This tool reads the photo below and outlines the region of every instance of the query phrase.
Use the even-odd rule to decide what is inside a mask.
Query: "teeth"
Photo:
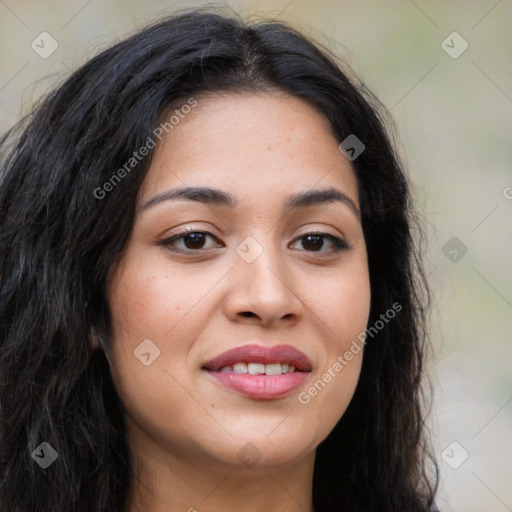
[[[236,373],[248,373],[248,369],[247,364],[242,362],[243,363],[237,363],[233,365],[233,371]]]
[[[249,363],[248,366],[248,373],[252,375],[265,374],[266,365],[262,364],[254,363]]]
[[[268,375],[277,375],[282,374],[282,367],[280,363],[275,363],[273,364],[269,364],[265,365],[265,373]]]
[[[292,373],[296,371],[295,365],[290,365],[286,363],[272,363],[268,364],[252,363],[247,364],[243,362],[239,362],[232,365],[228,365],[219,369],[220,372],[232,372],[240,374],[261,375],[265,374],[268,375],[278,375],[288,373]]]

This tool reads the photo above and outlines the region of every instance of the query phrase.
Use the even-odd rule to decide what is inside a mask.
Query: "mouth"
[[[281,398],[292,393],[308,378],[312,371],[312,363],[304,353],[288,345],[280,345],[271,348],[259,345],[246,345],[225,352],[203,365],[202,370],[207,372],[216,382],[236,393],[250,398],[264,400]]]
[[[217,371],[222,372],[233,372],[239,374],[262,375],[277,375],[296,372],[297,370],[294,364],[276,362],[267,364],[250,362],[252,363],[238,362],[231,365],[224,366]]]
[[[282,373],[292,373],[296,371],[311,372],[312,368],[311,362],[305,354],[291,346],[287,345],[280,345],[272,347],[268,347],[253,344],[255,345],[247,345],[226,351],[203,365],[203,369],[211,371],[233,371],[236,373],[247,373],[253,375],[261,374],[274,375]]]

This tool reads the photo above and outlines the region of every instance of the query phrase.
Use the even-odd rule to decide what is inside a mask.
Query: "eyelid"
[[[325,224],[321,222],[313,224],[318,224],[317,227],[313,226],[309,223],[300,227],[297,234],[295,238],[313,234],[317,234],[331,237],[339,239],[347,245],[347,247],[351,247],[353,245],[350,241],[351,237],[346,233],[339,228],[341,227],[336,227],[330,224]]]
[[[175,228],[177,230],[168,235],[164,236],[165,237],[161,239],[164,240],[177,236],[181,236],[186,235],[193,233],[202,233],[213,237],[218,238],[216,235],[204,228],[194,227],[190,225],[185,226],[180,228]],[[167,232],[171,230],[166,230]]]
[[[324,239],[330,240],[335,247],[329,251],[300,251],[307,253],[324,255],[327,254],[336,254],[343,250],[350,249],[350,245],[345,239],[341,237],[328,232],[325,232],[320,230],[308,231],[297,236],[294,239],[289,245],[293,244],[303,238],[307,236],[313,236],[315,235],[324,237]]]
[[[158,241],[157,244],[165,247],[166,246],[170,245],[170,242],[173,242],[192,233],[198,233],[203,235],[207,237],[210,237],[219,243],[223,243],[217,236],[210,232],[203,229],[197,228],[193,228],[187,225],[187,227],[179,231],[173,233],[168,236],[166,236]],[[177,252],[190,253],[196,252],[194,253],[205,252],[212,249],[202,249],[194,250],[190,249],[186,250],[178,249],[173,249]]]

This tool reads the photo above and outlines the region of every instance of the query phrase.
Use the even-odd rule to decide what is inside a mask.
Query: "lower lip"
[[[222,385],[249,398],[258,399],[275,399],[283,397],[292,393],[303,384],[310,374],[310,372],[296,372],[277,375],[260,375],[240,374],[233,372],[228,372],[210,371],[206,370],[214,379]]]

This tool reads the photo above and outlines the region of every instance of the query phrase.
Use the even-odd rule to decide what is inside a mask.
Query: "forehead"
[[[327,118],[302,99],[278,92],[253,94],[211,94],[197,98],[197,106],[179,119],[157,147],[148,173],[142,185],[139,197],[140,204],[147,201],[150,197],[172,187],[207,185],[231,191],[234,195],[242,197],[289,195],[293,191],[316,186],[336,186],[351,196],[357,205],[357,182],[351,165],[338,149],[338,144]]]

